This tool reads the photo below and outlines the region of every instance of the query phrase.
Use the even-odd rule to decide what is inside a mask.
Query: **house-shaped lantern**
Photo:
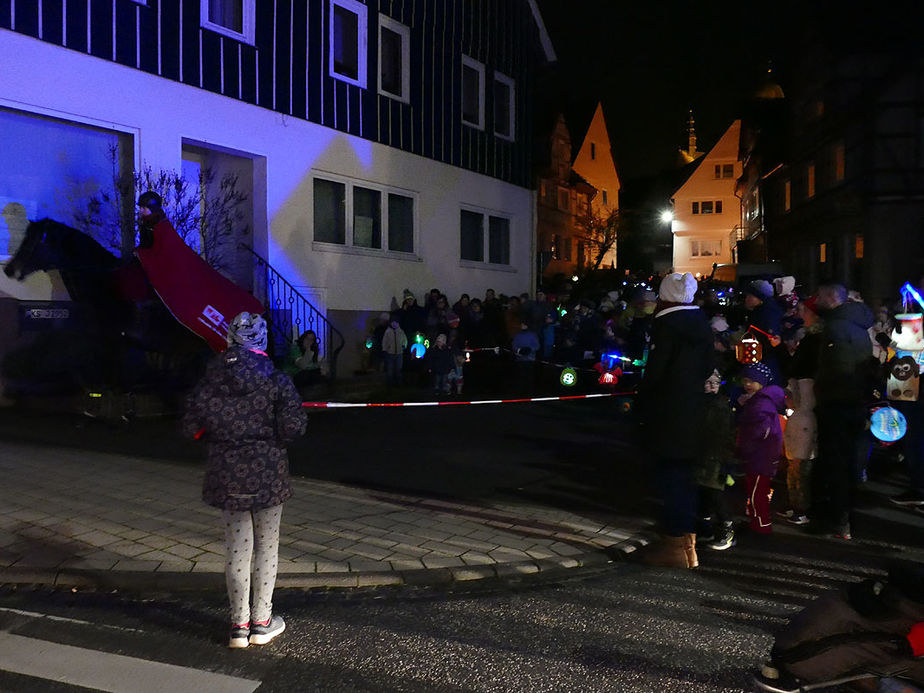
[[[745,364],[759,363],[762,359],[762,345],[749,331],[735,347],[736,357],[739,362]]]

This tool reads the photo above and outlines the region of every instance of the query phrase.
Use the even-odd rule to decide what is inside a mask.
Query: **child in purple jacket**
[[[741,373],[741,383],[745,392],[738,398],[737,435],[736,453],[739,459],[745,463],[746,471],[747,510],[751,530],[764,534],[770,533],[772,529],[770,509],[771,481],[775,475],[782,452],[783,437],[779,416],[785,409],[785,393],[778,385],[769,384],[772,378],[770,369],[762,362],[745,366]]]

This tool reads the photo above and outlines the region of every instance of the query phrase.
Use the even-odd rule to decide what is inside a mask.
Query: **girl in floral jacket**
[[[282,505],[291,495],[286,446],[304,433],[307,419],[291,378],[276,369],[266,354],[267,333],[265,320],[256,314],[244,312],[233,319],[227,337],[229,348],[215,357],[202,380],[189,396],[183,421],[184,434],[191,436],[203,434],[208,443],[208,458],[203,488],[203,501],[222,510],[226,549],[226,581],[231,607],[231,633],[229,647],[236,648],[265,644],[284,631],[285,625],[281,616],[272,614],[272,594],[275,586]],[[251,603],[251,573],[253,578],[253,599]]]

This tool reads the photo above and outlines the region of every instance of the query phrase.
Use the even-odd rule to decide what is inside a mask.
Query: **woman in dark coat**
[[[229,647],[236,648],[266,644],[285,629],[282,617],[272,614],[272,596],[277,573],[279,533],[282,505],[291,495],[286,446],[304,433],[307,419],[291,378],[276,369],[265,352],[267,342],[266,323],[259,315],[244,312],[234,318],[228,332],[228,348],[211,362],[204,378],[189,396],[183,421],[184,433],[189,436],[204,435],[208,443],[208,459],[203,488],[203,501],[222,510],[226,544],[226,579],[231,608],[232,627]],[[253,599],[251,603],[251,572],[253,576]]]
[[[698,565],[695,547],[695,522],[698,490],[694,477],[694,469],[703,445],[704,383],[713,371],[713,335],[705,314],[692,303],[698,284],[690,273],[666,275],[660,286],[658,302],[653,320],[648,362],[639,389],[639,402],[647,446],[658,461],[658,484],[664,504],[662,519],[663,542],[644,555],[649,564],[692,568]]]

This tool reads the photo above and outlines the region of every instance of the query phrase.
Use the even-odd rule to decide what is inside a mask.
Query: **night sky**
[[[656,174],[675,165],[678,148],[686,146],[686,124],[689,108],[694,110],[699,150],[708,150],[740,114],[740,104],[762,84],[770,60],[777,79],[785,88],[785,75],[794,28],[788,21],[799,16],[791,2],[756,3],[750,2],[653,0],[638,2],[623,0],[537,0],[559,59],[552,90],[542,97],[547,105],[560,103],[572,134],[575,154],[598,101],[602,101],[618,170],[623,180]]]

